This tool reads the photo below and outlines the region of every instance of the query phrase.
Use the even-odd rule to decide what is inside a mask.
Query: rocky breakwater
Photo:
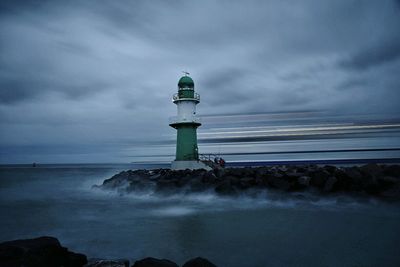
[[[388,165],[368,164],[363,166],[342,167],[309,165],[297,166],[275,166],[236,168],[220,168],[210,171],[202,170],[175,170],[165,169],[143,170],[130,170],[121,172],[104,181],[102,185],[96,187],[109,190],[116,190],[120,193],[127,193],[147,191],[160,194],[185,193],[212,191],[221,195],[233,195],[251,193],[264,190],[272,190],[288,192],[296,192],[309,191],[317,194],[348,193],[368,196],[372,195],[390,201],[400,201],[400,165]]]
[[[135,261],[131,266],[129,260],[91,259],[88,261],[86,256],[82,254],[71,252],[66,248],[61,246],[60,242],[55,237],[44,237],[30,239],[16,240],[0,243],[0,267],[130,267],[179,267],[176,263],[166,259],[147,258]],[[182,267],[218,267],[206,259],[198,257],[185,262]]]
[[[0,243],[0,267],[17,267],[21,266],[28,267],[81,267],[87,263],[87,259],[85,255],[77,253],[71,252],[66,248],[61,246],[58,240],[53,237],[41,237],[33,239],[16,240]]]

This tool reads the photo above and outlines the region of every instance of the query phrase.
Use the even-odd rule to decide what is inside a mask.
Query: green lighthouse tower
[[[169,125],[177,130],[176,157],[171,166],[172,169],[209,169],[209,167],[199,160],[199,156],[197,142],[197,128],[201,125],[200,120],[196,115],[196,106],[200,101],[200,95],[194,91],[194,83],[191,77],[187,76],[189,74],[185,72],[185,76],[181,77],[178,83],[178,93],[173,95],[173,103],[177,105],[178,111],[177,116],[172,118]]]

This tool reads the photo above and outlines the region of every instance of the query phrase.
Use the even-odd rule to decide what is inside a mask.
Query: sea
[[[83,253],[90,258],[128,259],[132,262],[147,257],[166,258],[181,265],[189,259],[200,256],[208,259],[220,267],[297,266],[400,266],[400,203],[389,203],[374,199],[359,199],[348,196],[301,196],[294,194],[270,192],[255,196],[221,197],[209,192],[200,194],[161,196],[149,193],[136,193],[121,195],[115,192],[92,188],[120,171],[130,169],[167,167],[163,164],[48,164],[38,164],[35,168],[30,165],[0,165],[0,242],[17,239],[35,238],[41,236],[54,236],[71,251]]]

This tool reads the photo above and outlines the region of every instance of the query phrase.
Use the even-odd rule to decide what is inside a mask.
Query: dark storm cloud
[[[58,144],[73,145],[90,143],[92,148],[106,143],[129,144],[167,138],[175,132],[168,127],[168,117],[176,114],[176,107],[170,100],[182,70],[190,71],[202,100],[198,108],[198,114],[239,114],[305,110],[324,110],[349,114],[360,112],[389,114],[398,113],[398,70],[400,66],[400,21],[398,1],[248,1],[105,1],[0,1],[0,145],[42,144],[54,147]]]
[[[351,69],[360,70],[364,70],[376,66],[393,62],[400,59],[400,38],[399,40],[393,41],[387,44],[380,44],[376,46],[369,48],[359,52],[352,56],[348,59],[341,62],[341,66]]]

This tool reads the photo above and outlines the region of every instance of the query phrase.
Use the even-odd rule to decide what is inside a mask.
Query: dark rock
[[[346,191],[350,191],[352,186],[352,181],[350,177],[349,177],[344,169],[340,168],[338,168],[335,172],[334,174],[337,179],[336,188],[339,190]]]
[[[282,166],[278,166],[277,169],[280,173],[284,173],[288,171],[288,170],[287,166],[283,165]]]
[[[236,193],[236,191],[234,187],[232,185],[230,180],[226,179],[218,184],[215,189],[215,192],[222,195],[231,195]]]
[[[230,182],[231,184],[237,186],[235,185],[239,185],[240,181],[240,178],[233,176],[228,176],[223,179],[226,180]]]
[[[126,190],[127,192],[138,191],[149,190],[154,188],[156,184],[154,181],[148,180],[144,180],[144,179],[135,183],[136,182],[131,182],[127,188],[126,186]]]
[[[361,191],[363,188],[363,176],[357,167],[349,167],[351,168],[346,168],[344,169],[345,175],[346,175],[348,180],[347,183],[349,187],[348,189],[352,191]]]
[[[317,171],[313,173],[311,181],[310,180],[311,185],[315,186],[319,188],[323,188],[324,185],[327,180],[331,175],[329,172],[323,169],[319,170],[317,170]]]
[[[83,267],[129,267],[129,261],[127,260],[94,260],[92,261],[91,261]]]
[[[186,175],[180,179],[179,178],[176,184],[178,187],[182,187],[189,184],[192,179],[193,179],[190,174],[188,174]]]
[[[203,182],[206,183],[212,184],[216,182],[217,181],[217,177],[214,173],[213,171],[208,171],[210,172],[205,173],[202,179]]]
[[[382,193],[390,194],[390,189],[400,183],[400,165],[387,165],[368,164],[361,167],[354,167],[340,168],[328,165],[321,167],[316,165],[286,166],[268,166],[253,168],[217,168],[212,171],[201,170],[173,170],[167,169],[124,171],[104,181],[100,188],[117,190],[123,193],[141,190],[155,191],[157,193],[168,194],[178,192],[183,192],[187,189],[193,192],[200,192],[214,189],[218,194],[227,195],[235,194],[241,190],[245,190],[246,194],[251,194],[256,191],[250,189],[259,189],[270,187],[285,191],[302,191],[307,190],[312,193],[322,192],[343,191],[365,195],[370,194],[378,196]]]
[[[391,201],[400,201],[400,183],[398,183],[380,193],[379,195],[385,199]]]
[[[308,170],[306,166],[296,166],[296,172],[299,173],[303,173],[303,174],[307,172]]]
[[[388,186],[393,185],[397,183],[400,183],[400,180],[397,178],[389,176],[383,176],[378,178],[378,182],[382,184],[382,186]]]
[[[284,176],[278,173],[271,175],[268,177],[268,184],[272,187],[283,191],[287,191],[291,188],[293,184],[286,180]]]
[[[52,237],[41,237],[32,239],[8,241],[0,244],[0,267],[15,267],[19,266],[30,267],[81,267],[88,262],[85,255],[71,252],[66,248],[61,246],[58,240]]]
[[[256,183],[254,178],[252,177],[244,177],[240,179],[239,184],[240,187],[245,189],[250,187],[254,185],[256,184],[254,183]]]
[[[102,186],[105,187],[110,188],[114,188],[118,187],[122,184],[126,184],[128,183],[127,180],[129,176],[129,173],[125,171],[124,171],[117,174],[108,179],[104,180]]]
[[[326,171],[332,174],[334,174],[336,172],[337,168],[336,166],[328,165],[327,165],[323,167]]]
[[[362,182],[363,189],[368,193],[371,194],[377,194],[384,189],[382,185],[378,182],[378,178],[377,178],[374,176],[365,176]]]
[[[265,167],[260,167],[255,170],[255,177],[258,179],[262,179],[266,178],[266,176],[270,173],[268,169]]]
[[[214,171],[215,176],[219,178],[223,178],[221,177],[225,176],[226,172],[224,168],[215,168]]]
[[[256,171],[254,171],[256,170],[250,167],[247,167],[243,169],[242,175],[245,177],[247,176],[248,177],[254,177]]]
[[[205,191],[210,188],[198,178],[196,179],[191,179],[188,184],[189,188],[192,192],[200,192]]]
[[[299,186],[300,184],[300,187],[308,187],[310,183],[311,178],[308,176],[303,176],[305,175],[298,177],[297,182]]]
[[[151,175],[149,178],[149,180],[155,181],[159,179],[161,176],[161,174],[159,173],[158,173]]]
[[[182,267],[217,267],[217,266],[206,259],[204,258],[199,257],[192,259],[186,262]]]
[[[173,177],[173,178],[166,179],[162,179],[158,180],[156,186],[157,184],[157,189],[162,189],[160,190],[169,189],[175,188],[179,180]]]
[[[324,188],[323,186],[323,191],[328,192],[332,192],[334,189],[334,187],[337,181],[337,178],[333,176],[330,176],[325,183]]]
[[[363,176],[367,175],[371,176],[378,177],[382,176],[383,172],[382,168],[378,165],[374,163],[370,163],[361,167],[360,166],[360,171],[365,175]]]
[[[179,266],[175,263],[171,261],[164,259],[158,259],[149,257],[135,262],[133,266],[132,264],[132,267],[177,267]]]
[[[388,165],[390,166],[385,166],[384,170],[383,171],[386,176],[397,177],[395,178],[400,178],[400,165]]]

